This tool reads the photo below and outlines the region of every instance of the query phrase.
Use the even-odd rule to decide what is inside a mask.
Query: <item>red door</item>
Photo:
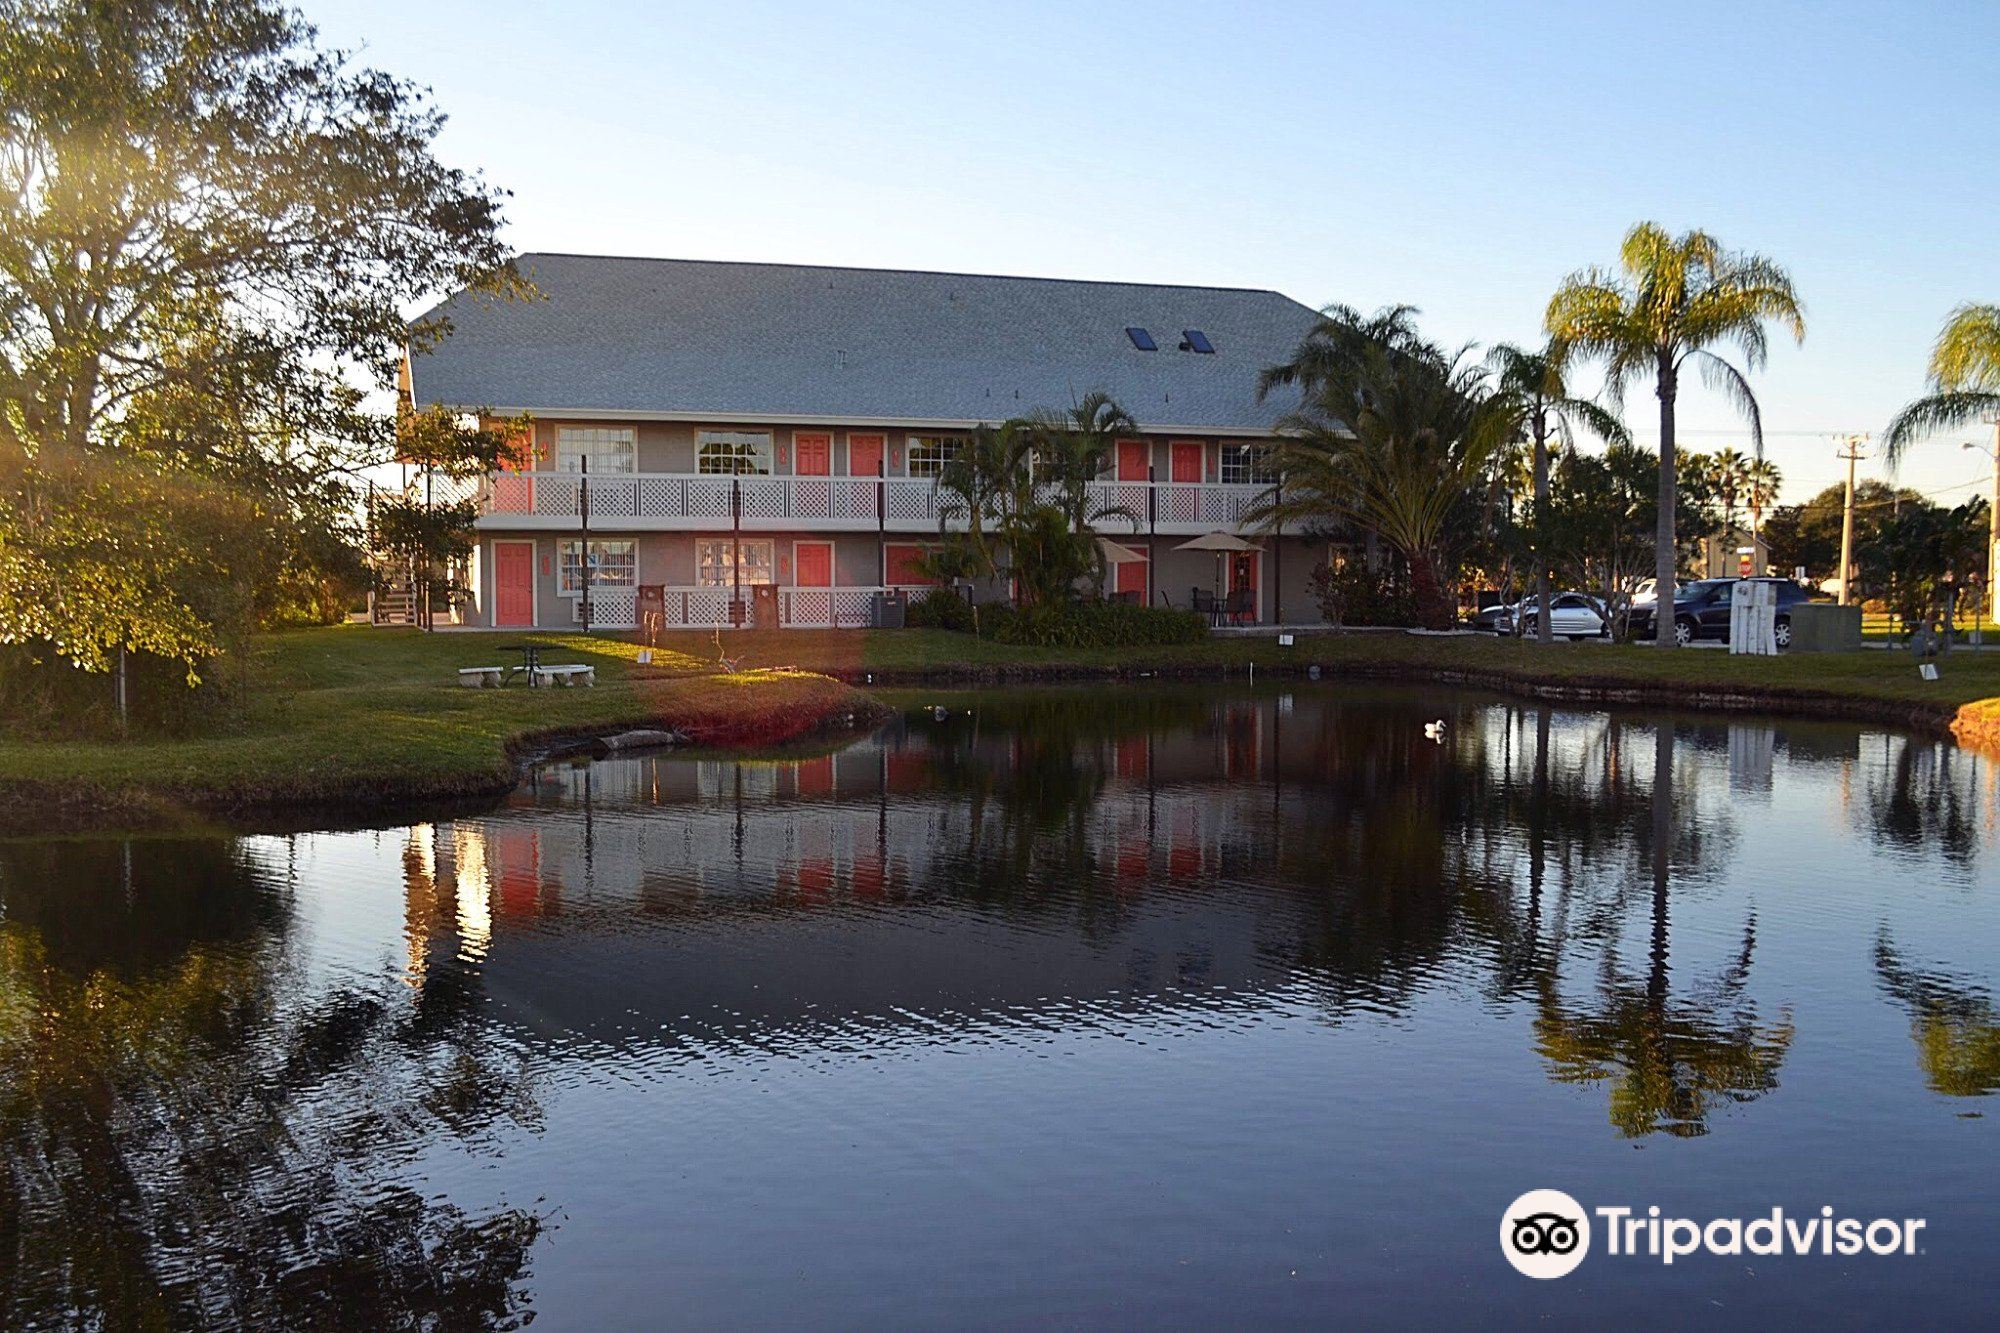
[[[537,465],[533,436],[531,428],[511,442],[511,449],[500,457],[500,470],[491,480],[491,509],[495,512],[511,512],[530,513],[534,512],[533,477],[518,474],[533,471]]]
[[[832,544],[824,542],[801,542],[796,545],[796,582],[799,587],[823,588],[831,586],[832,558]]]
[[[1147,591],[1149,561],[1132,561],[1115,565],[1116,590],[1121,594],[1136,593],[1141,604],[1145,602]]]
[[[494,563],[494,625],[499,626],[527,627],[534,623],[534,543],[526,541],[497,541],[493,543]]]
[[[1117,479],[1121,481],[1145,481],[1149,479],[1148,454],[1146,443],[1140,440],[1118,440],[1117,445]]]
[[[1171,444],[1171,480],[1175,483],[1200,483],[1203,479],[1203,446],[1198,442],[1183,442]]]
[[[829,434],[802,434],[795,436],[795,470],[798,475],[811,476],[824,476],[830,474],[830,465],[832,438]]]
[[[1253,621],[1257,619],[1257,598],[1256,593],[1259,552],[1236,552],[1230,556],[1229,588],[1232,595],[1242,590],[1248,593],[1248,608],[1234,613],[1236,618]]]
[[[849,434],[849,474],[853,476],[874,476],[881,475],[885,437],[878,435],[863,435]]]
[[[922,586],[931,584],[935,581],[925,575],[915,566],[928,550],[923,544],[888,544],[885,548],[886,580],[890,586]]]

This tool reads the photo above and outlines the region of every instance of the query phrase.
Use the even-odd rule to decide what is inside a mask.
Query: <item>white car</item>
[[[1657,600],[1656,579],[1648,578],[1638,584],[1631,599],[1631,607],[1653,606]],[[1690,580],[1675,579],[1676,597],[1681,590],[1690,586]]]
[[[1561,592],[1551,598],[1551,623],[1555,636],[1573,639],[1599,638],[1609,635],[1609,624],[1602,607],[1595,598],[1578,592]],[[1539,608],[1533,600],[1525,603],[1521,612],[1524,637],[1533,637],[1537,634]],[[1511,616],[1502,615],[1496,626],[1497,633],[1512,633]]]

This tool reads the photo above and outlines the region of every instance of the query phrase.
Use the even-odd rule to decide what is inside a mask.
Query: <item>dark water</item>
[[[169,1323],[914,1326],[1518,1323],[1994,1322],[2000,1237],[2000,786],[1993,763],[1930,740],[1839,725],[1564,711],[1451,693],[1302,687],[1263,693],[1128,689],[950,698],[834,755],[771,763],[661,757],[547,771],[490,815],[374,832],[206,839],[0,843],[0,1325]],[[1693,1218],[1815,1212],[1928,1219],[1913,1256],[1591,1259],[1556,1283],[1517,1277],[1496,1244],[1503,1208],[1541,1186]]]

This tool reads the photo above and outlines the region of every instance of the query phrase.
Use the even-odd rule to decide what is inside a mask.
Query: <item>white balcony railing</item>
[[[887,592],[900,591],[912,605],[930,594],[929,586],[901,585],[896,586],[780,587],[775,589],[779,628],[828,628],[863,627],[873,623],[875,595]],[[755,618],[753,586],[744,586],[738,606],[734,588],[669,586],[661,589],[661,630],[729,628],[752,625]],[[641,627],[637,588],[602,587],[593,589],[590,598],[590,622],[593,629],[628,630]],[[584,601],[578,596],[570,598],[572,622],[582,623]]]
[[[738,520],[752,529],[786,526],[844,529],[937,530],[941,497],[933,479],[905,478],[652,474],[581,475],[567,472],[499,473],[478,485],[487,527],[531,527],[546,519],[559,527],[581,523],[586,496],[590,525],[607,529],[717,529]],[[1260,484],[1106,481],[1089,483],[1089,498],[1097,526],[1108,532],[1185,531],[1246,528],[1246,518],[1267,496],[1269,488]]]

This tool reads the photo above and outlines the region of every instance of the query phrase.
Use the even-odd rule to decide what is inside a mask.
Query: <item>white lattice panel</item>
[[[592,590],[590,597],[590,622],[594,629],[628,629],[636,627],[636,590],[629,588],[598,588]],[[583,617],[583,599],[579,597],[572,600],[572,618],[580,624]]]
[[[607,518],[636,516],[639,485],[635,479],[612,479],[592,477],[587,480],[591,516]]]
[[[787,613],[783,623],[790,626],[807,627],[823,627],[831,623],[832,590],[819,588],[796,588],[786,590]]]
[[[680,479],[664,477],[647,477],[640,482],[639,499],[639,514],[646,517],[678,518],[686,516],[686,483]]]
[[[731,499],[732,481],[724,479],[698,479],[690,479],[686,484],[686,512],[689,517],[727,520],[732,517]]]
[[[877,481],[873,479],[837,480],[833,484],[831,517],[847,519],[874,519],[877,511]]]
[[[886,483],[886,517],[892,521],[928,521],[935,518],[934,485],[928,480],[917,481],[892,479]]]
[[[787,517],[789,506],[788,500],[789,480],[780,478],[746,477],[739,479],[743,517],[747,519],[775,519]]]
[[[829,518],[832,513],[832,482],[826,479],[800,478],[792,482],[792,516],[804,518]]]
[[[874,589],[870,588],[834,589],[832,596],[832,622],[839,626],[865,626],[869,621],[872,613]]]

